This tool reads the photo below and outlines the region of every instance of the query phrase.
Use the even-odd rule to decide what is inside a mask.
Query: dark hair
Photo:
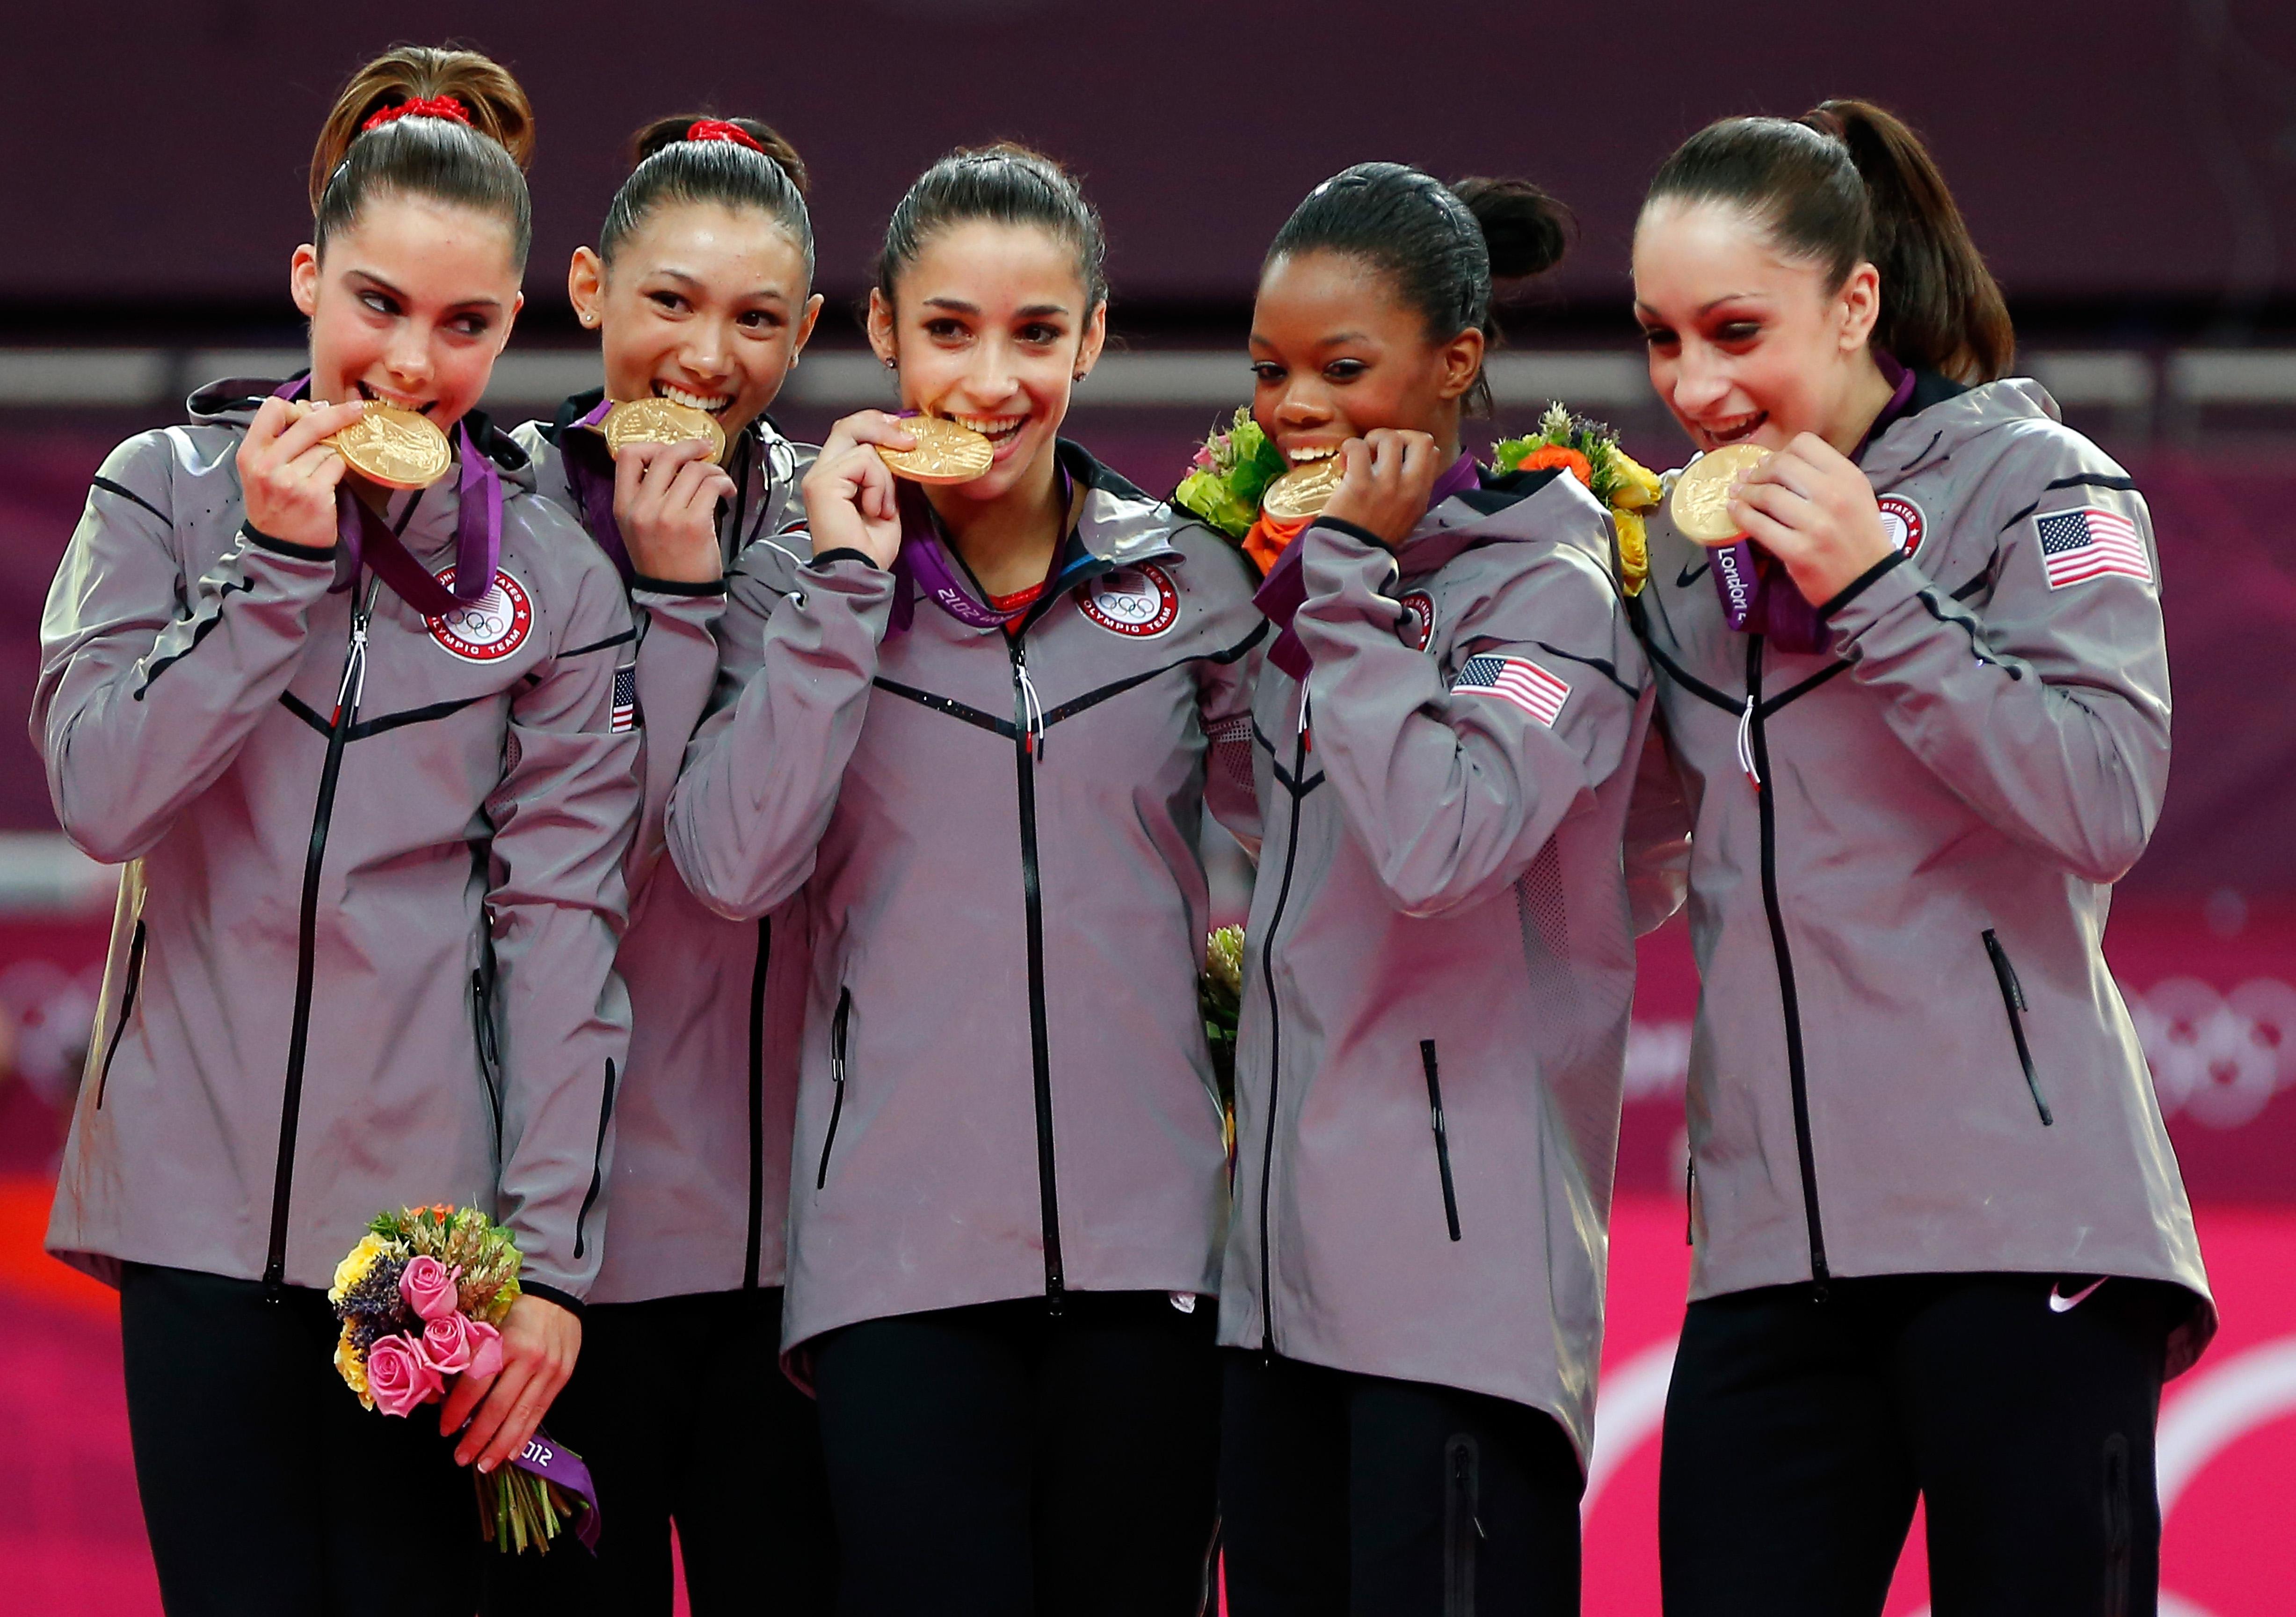
[[[1013,143],[999,143],[986,147],[960,149],[939,160],[915,181],[890,215],[876,266],[876,288],[890,304],[898,275],[914,262],[926,241],[945,228],[972,220],[1043,228],[1073,250],[1086,293],[1086,315],[1107,301],[1106,247],[1099,217],[1075,180],[1055,160]]]
[[[523,171],[532,154],[534,119],[526,94],[507,71],[483,53],[455,48],[399,45],[364,66],[347,82],[324,123],[315,151],[309,181],[316,245],[322,253],[330,236],[354,225],[367,201],[382,194],[422,196],[494,214],[512,226],[513,264],[523,269],[531,242],[530,204]],[[377,113],[406,103],[444,97],[459,106],[468,123],[449,117],[409,114],[367,130],[365,124]]]
[[[1431,340],[1444,341],[1472,327],[1496,337],[1492,308],[1495,282],[1532,276],[1554,265],[1566,251],[1569,211],[1538,186],[1519,179],[1470,178],[1448,186],[1416,168],[1390,161],[1355,165],[1315,187],[1280,229],[1267,253],[1267,261],[1322,250],[1360,259],[1389,275],[1401,301],[1420,314]],[[1470,410],[1488,409],[1488,383],[1479,375],[1464,401]]]
[[[1664,197],[1734,202],[1758,215],[1786,252],[1820,263],[1837,290],[1860,262],[1871,262],[1879,271],[1881,308],[1871,341],[1903,363],[1972,383],[1991,381],[2005,372],[2015,347],[2013,331],[2000,290],[1987,268],[1939,169],[1914,131],[1890,112],[1863,100],[1829,100],[1798,119],[1738,118],[1712,123],[1682,144],[1654,176],[1645,205]]]
[[[654,120],[638,131],[631,140],[632,169],[612,200],[600,234],[598,252],[610,266],[619,247],[659,206],[712,203],[733,209],[754,209],[767,214],[801,248],[809,280],[815,266],[813,234],[805,199],[808,179],[806,167],[792,146],[771,127],[746,117],[721,120],[709,114],[690,114]],[[729,138],[693,139],[693,129],[709,122],[731,125],[757,143],[758,151]]]

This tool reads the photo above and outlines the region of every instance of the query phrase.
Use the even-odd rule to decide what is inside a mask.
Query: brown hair
[[[465,206],[501,217],[512,228],[513,262],[523,267],[531,240],[530,206],[523,173],[534,146],[534,114],[525,93],[508,71],[478,51],[399,45],[359,69],[344,86],[323,127],[313,157],[309,183],[316,245],[323,253],[329,236],[354,224],[365,202],[379,194],[414,194]],[[459,105],[468,123],[447,117],[409,115],[366,130],[364,125],[377,113],[409,103],[443,97]]]
[[[766,123],[748,118],[720,119],[701,112],[657,119],[637,131],[631,142],[632,169],[611,203],[599,237],[599,257],[610,266],[619,247],[656,208],[667,204],[716,203],[730,209],[752,208],[769,215],[801,248],[809,278],[814,267],[814,242],[805,197],[808,179],[805,164],[789,142]],[[694,140],[691,131],[702,120],[731,124],[758,144],[757,151],[728,139]]]
[[[1664,197],[1734,202],[1760,217],[1785,251],[1823,264],[1835,290],[1861,262],[1872,262],[1879,271],[1881,308],[1871,341],[1903,363],[1974,384],[2004,374],[2013,355],[2014,335],[2004,299],[1972,239],[1940,171],[1914,131],[1887,111],[1866,101],[1826,100],[1799,119],[1736,118],[1712,123],[1678,148],[1654,176],[1645,205]]]
[[[973,220],[1042,228],[1074,250],[1079,279],[1086,290],[1086,316],[1107,301],[1106,246],[1100,218],[1072,176],[1054,159],[1014,143],[1002,142],[986,147],[960,149],[939,159],[914,183],[890,217],[876,267],[877,289],[889,304],[893,301],[897,277],[914,262],[926,241],[946,228]]]

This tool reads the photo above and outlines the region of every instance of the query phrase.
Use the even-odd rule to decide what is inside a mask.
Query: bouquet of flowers
[[[1261,500],[1267,485],[1290,469],[1283,456],[1245,408],[1238,407],[1227,430],[1214,431],[1194,455],[1191,471],[1175,491],[1173,501],[1233,540],[1241,545],[1259,516]]]
[[[1204,970],[1199,979],[1199,1003],[1222,1106],[1226,1145],[1232,1160],[1234,1147],[1234,1065],[1241,1000],[1244,932],[1239,925],[1217,928],[1207,938]]]
[[[1638,594],[1648,573],[1644,511],[1655,505],[1661,497],[1660,479],[1622,452],[1613,429],[1570,412],[1558,401],[1549,405],[1534,434],[1500,441],[1493,447],[1492,464],[1500,473],[1551,467],[1564,467],[1611,510],[1619,543],[1619,570],[1621,587],[1628,596]]]
[[[328,1296],[342,1326],[333,1358],[339,1372],[366,1408],[401,1417],[446,1397],[449,1383],[461,1375],[493,1375],[504,1363],[499,1325],[520,1293],[520,1254],[512,1235],[476,1209],[441,1204],[381,1214],[339,1265]],[[582,1509],[578,1531],[587,1544],[595,1537],[595,1508],[579,1458],[537,1434],[523,1455],[489,1474],[474,1473],[484,1535],[507,1553],[533,1545],[544,1553],[563,1523]]]

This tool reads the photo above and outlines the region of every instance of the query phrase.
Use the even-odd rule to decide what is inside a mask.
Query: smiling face
[[[1872,264],[1859,264],[1840,287],[1829,287],[1822,262],[1782,255],[1761,218],[1734,204],[1667,198],[1649,205],[1637,226],[1634,247],[1635,314],[1644,332],[1652,387],[1701,452],[1742,440],[1778,450],[1806,431],[1847,449],[1875,412],[1871,394],[1881,374],[1867,344],[1879,310],[1879,277]]]
[[[880,357],[896,362],[903,407],[956,421],[988,436],[995,450],[991,469],[973,481],[934,492],[981,505],[1051,478],[1054,444],[1077,375],[1095,362],[1105,335],[1105,304],[1091,305],[1074,248],[1044,228],[974,220],[954,225],[928,237],[896,283],[892,303],[873,291],[869,318],[871,342]]]
[[[763,210],[691,202],[657,207],[617,248],[610,267],[589,248],[578,249],[569,276],[570,296],[583,321],[600,329],[607,396],[618,401],[658,397],[708,411],[731,439],[769,406],[813,329],[823,299],[810,291],[802,247]]]
[[[1264,270],[1256,299],[1250,346],[1255,379],[1253,415],[1262,429],[1294,465],[1328,457],[1346,440],[1381,427],[1429,433],[1449,457],[1456,455],[1461,400],[1480,372],[1485,340],[1472,328],[1442,340],[1431,339],[1422,314],[1398,301],[1390,277],[1376,266],[1351,255],[1317,250],[1275,259]]]
[[[311,397],[316,400],[380,399],[422,412],[444,430],[479,401],[522,303],[509,224],[481,211],[419,197],[381,195],[365,207],[355,222],[329,239],[324,259],[309,243],[296,250],[290,281],[296,305],[310,320]]]

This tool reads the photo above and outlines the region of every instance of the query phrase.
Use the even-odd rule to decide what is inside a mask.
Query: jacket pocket
[[[1994,929],[1986,929],[1981,934],[2002,997],[2019,1060],[2038,1117],[2044,1126],[2053,1126],[2054,1117],[2041,1092],[2022,1018],[2030,1008],[2014,970]]]
[[[1440,1090],[1435,1040],[1422,1039],[1420,1048],[1429,1101],[1431,1127],[1432,1132],[1449,1239],[1456,1243],[1463,1238],[1448,1150],[1447,1127]]]
[[[146,945],[146,923],[139,917],[132,932],[130,951],[124,973],[120,1012],[106,1049],[99,1076],[95,1108],[101,1111],[104,1101],[110,1071],[135,1009]]]
[[[1479,1449],[1474,1437],[1465,1433],[1454,1433],[1445,1445],[1444,1559],[1443,1567],[1444,1595],[1442,1611],[1444,1617],[1474,1617],[1477,1547],[1483,1534],[1479,1519]]]
[[[820,1157],[816,1179],[816,1190],[824,1189],[830,1161],[841,1116],[846,1088],[847,1043],[851,1000],[850,988],[842,988],[831,1026],[832,1079],[833,1090],[832,1107]]]

